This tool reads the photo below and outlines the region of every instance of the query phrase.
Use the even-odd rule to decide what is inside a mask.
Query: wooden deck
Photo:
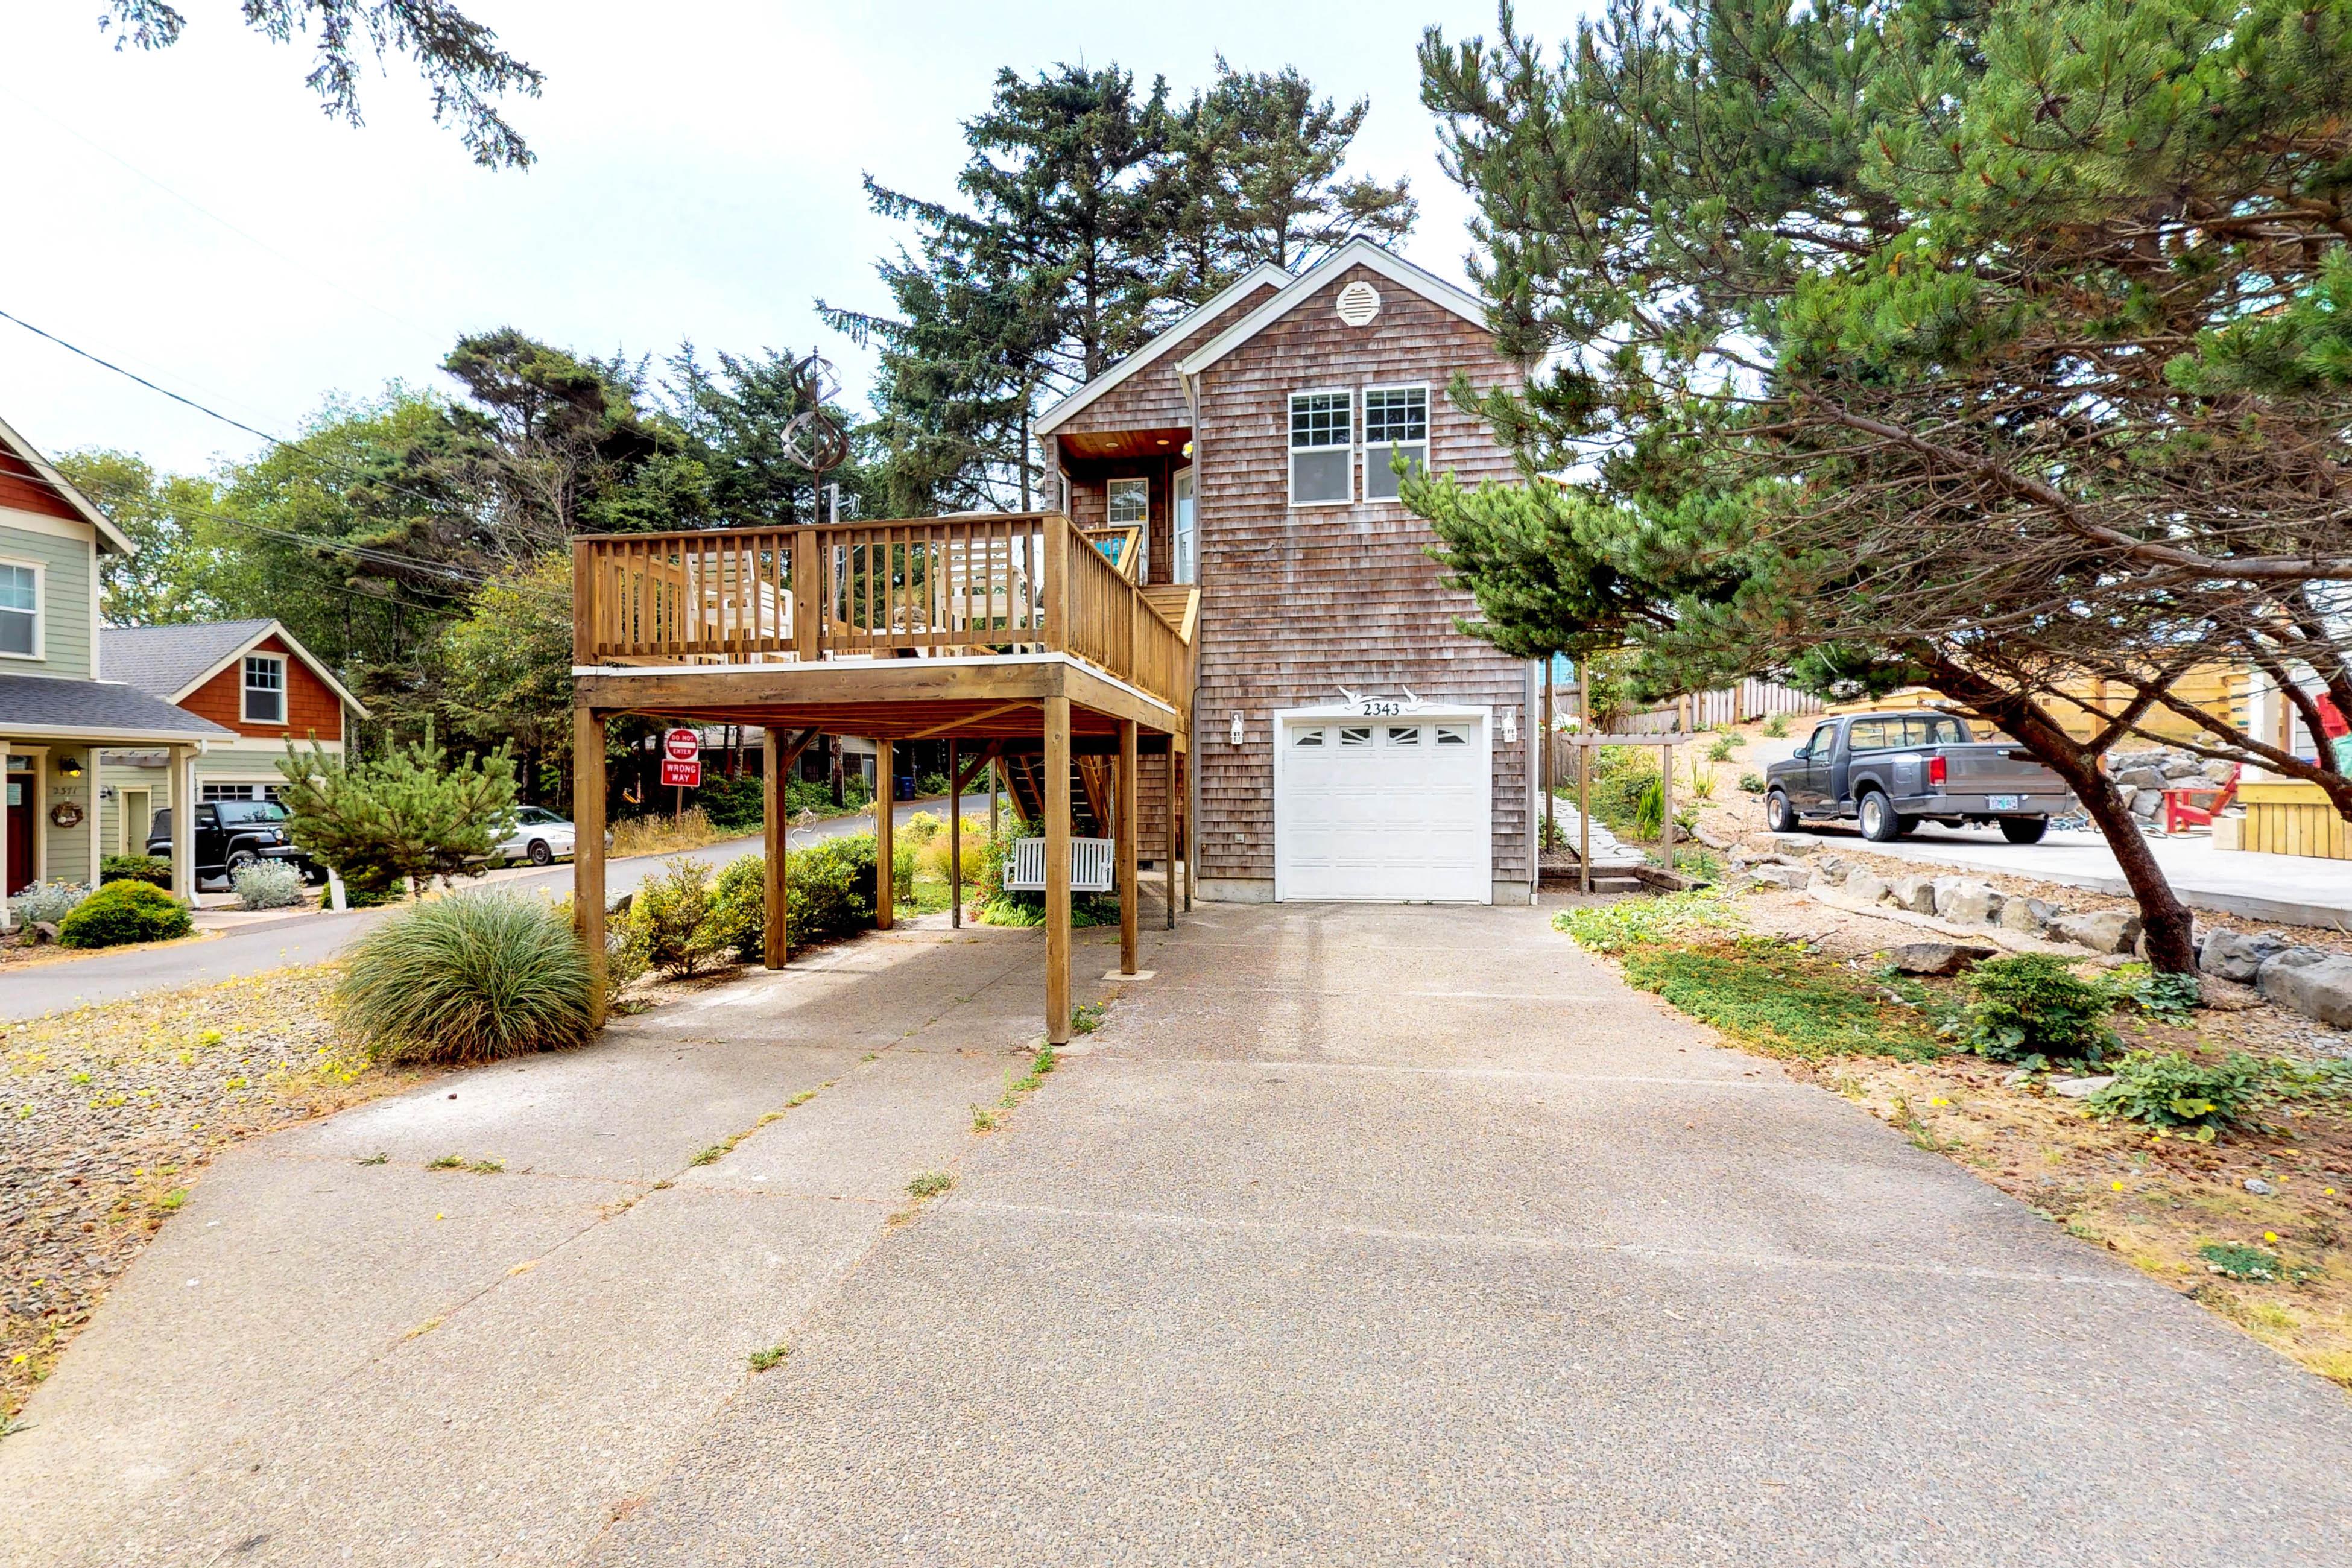
[[[767,731],[769,966],[786,963],[781,778],[817,733],[866,736],[877,743],[880,777],[890,777],[898,741],[948,740],[959,789],[1010,750],[1041,753],[1048,950],[1048,1038],[1067,1039],[1070,782],[1074,755],[1115,756],[1123,970],[1133,972],[1137,910],[1136,783],[1144,756],[1158,757],[1169,796],[1167,863],[1188,860],[1180,789],[1192,696],[1197,591],[1134,584],[1135,530],[1079,530],[1058,513],[956,517],[790,528],[579,537],[573,545],[576,813],[575,910],[593,952],[604,952],[604,725],[620,713],[695,723],[754,723]],[[877,812],[877,924],[892,924],[889,812]]]

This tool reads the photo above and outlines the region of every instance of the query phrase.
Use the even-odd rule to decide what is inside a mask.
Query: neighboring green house
[[[207,745],[236,740],[235,731],[129,684],[106,679],[99,637],[100,555],[131,553],[135,546],[12,427],[0,421],[0,757],[5,757],[5,832],[0,832],[0,888],[12,894],[36,880],[95,884],[100,858],[110,849],[100,827],[100,750],[149,747],[163,755],[165,775],[189,768]],[[0,900],[0,929],[12,919]]]

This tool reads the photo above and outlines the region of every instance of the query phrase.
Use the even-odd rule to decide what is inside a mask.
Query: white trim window
[[[1172,581],[1182,584],[1196,582],[1198,574],[1198,524],[1193,468],[1188,468],[1178,470],[1172,479],[1172,531],[1173,545]]]
[[[244,722],[281,726],[287,722],[286,661],[282,657],[264,654],[247,654],[243,660],[243,704],[241,710]]]
[[[38,659],[43,652],[41,605],[43,583],[41,569],[37,565],[0,562],[0,656]]]
[[[1107,481],[1107,521],[1111,526],[1142,526],[1148,522],[1149,480],[1146,477],[1127,479],[1113,479]]]
[[[1289,399],[1289,500],[1291,506],[1349,505],[1354,500],[1354,408],[1351,390],[1294,393]]]
[[[1365,396],[1365,494],[1367,500],[1394,500],[1399,495],[1399,477],[1390,468],[1393,456],[1401,454],[1416,475],[1426,470],[1428,453],[1428,389],[1424,385],[1368,388]]]

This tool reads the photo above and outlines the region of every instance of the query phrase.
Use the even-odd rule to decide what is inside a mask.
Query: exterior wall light
[[[1238,747],[1244,743],[1244,714],[1239,710],[1235,710],[1231,714],[1230,735],[1231,745]]]

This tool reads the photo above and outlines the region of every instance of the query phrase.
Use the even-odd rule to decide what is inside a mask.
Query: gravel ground
[[[116,1277],[180,1202],[192,1177],[218,1150],[247,1136],[367,1100],[425,1076],[373,1068],[361,1049],[332,1033],[327,999],[334,969],[294,969],[0,1026],[0,1416],[12,1416]]]

